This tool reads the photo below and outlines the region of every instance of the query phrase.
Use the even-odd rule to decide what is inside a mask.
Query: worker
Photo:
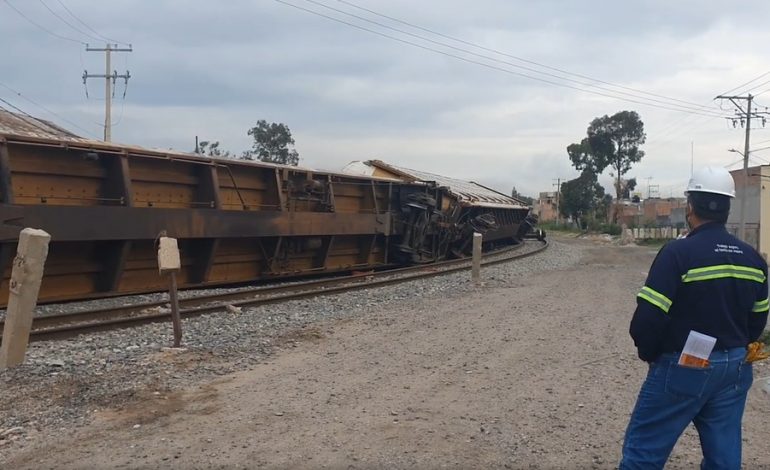
[[[685,238],[671,241],[660,250],[637,297],[637,306],[629,329],[640,359],[649,363],[648,373],[640,391],[625,434],[620,469],[663,468],[678,438],[692,421],[699,435],[703,455],[702,469],[739,469],[741,465],[741,423],[748,391],[753,381],[752,361],[758,359],[756,347],[767,322],[769,305],[768,298],[767,264],[754,248],[729,233],[725,227],[731,199],[735,197],[735,183],[729,172],[722,167],[706,167],[694,173],[685,192],[687,197],[686,218],[690,231]],[[681,353],[692,331],[717,340],[706,360],[696,366],[680,365]],[[747,348],[751,342],[752,356],[747,358]]]

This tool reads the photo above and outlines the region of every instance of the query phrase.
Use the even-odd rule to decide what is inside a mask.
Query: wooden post
[[[50,235],[44,231],[37,229],[26,228],[20,233],[16,257],[13,262],[12,272],[9,284],[9,297],[2,342],[0,346],[0,370],[18,365],[24,362],[31,329],[33,316],[43,275],[45,261],[47,257]]]
[[[159,237],[158,258],[159,273],[170,273],[170,287],[169,291],[174,340],[173,346],[177,348],[181,346],[182,333],[178,302],[176,273],[181,269],[181,259],[178,247],[177,239],[163,236]]]
[[[483,236],[479,233],[474,233],[473,236],[472,259],[472,280],[475,284],[479,284],[480,282],[481,255],[482,251],[482,240]]]

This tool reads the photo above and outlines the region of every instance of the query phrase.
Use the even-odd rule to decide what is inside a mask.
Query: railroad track
[[[237,307],[258,306],[293,300],[329,295],[360,289],[385,286],[422,278],[438,276],[470,268],[470,259],[465,258],[424,265],[360,274],[274,286],[248,288],[243,290],[179,298],[180,316],[184,318],[225,310],[228,306]],[[31,334],[32,342],[72,336],[83,333],[125,327],[152,322],[169,321],[171,316],[167,300],[135,303],[114,307],[86,310],[34,317]],[[530,242],[485,254],[482,265],[487,266],[519,259],[536,254],[548,247],[548,241],[543,241],[537,249],[518,254],[519,249]],[[4,326],[4,320],[0,320],[0,332]]]

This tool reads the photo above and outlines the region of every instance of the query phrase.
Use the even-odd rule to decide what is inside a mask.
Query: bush
[[[622,231],[622,227],[616,224],[601,224],[600,232],[605,233],[615,236],[621,235]]]

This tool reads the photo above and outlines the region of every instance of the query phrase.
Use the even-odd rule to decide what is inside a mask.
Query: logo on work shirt
[[[743,250],[739,247],[734,245],[717,244],[714,250],[717,253],[726,253],[739,254],[743,254]]]

